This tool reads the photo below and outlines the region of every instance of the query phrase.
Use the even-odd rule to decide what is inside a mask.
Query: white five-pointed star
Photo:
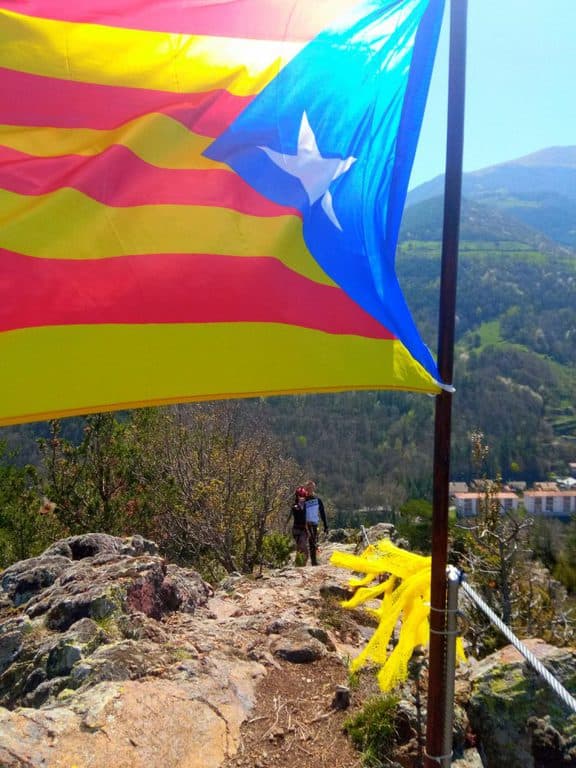
[[[278,167],[300,180],[308,196],[311,205],[321,198],[321,206],[330,220],[341,232],[342,228],[334,211],[332,197],[329,188],[333,181],[348,171],[356,160],[353,156],[345,159],[323,157],[319,151],[316,140],[307,116],[304,111],[299,131],[297,151],[297,155],[289,155],[278,152],[267,147],[260,147]]]

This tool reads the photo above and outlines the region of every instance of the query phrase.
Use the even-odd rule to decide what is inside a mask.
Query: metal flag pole
[[[433,518],[429,670],[425,763],[425,768],[450,766],[452,751],[453,688],[448,682],[451,673],[447,666],[451,657],[450,643],[454,641],[448,624],[447,595],[448,523],[452,393],[443,390],[436,400],[433,484]],[[441,380],[449,385],[453,378],[455,315],[461,196],[464,113],[467,0],[451,0],[448,109],[446,163],[438,344],[438,367]]]

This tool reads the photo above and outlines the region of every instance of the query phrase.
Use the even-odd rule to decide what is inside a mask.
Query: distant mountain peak
[[[534,229],[564,247],[576,249],[576,146],[550,147],[528,155],[472,172],[464,173],[462,188],[463,198],[482,203],[500,211]],[[413,190],[408,195],[407,205],[411,206],[443,195],[444,190],[443,177],[439,176]]]
[[[547,166],[570,168],[576,169],[576,146],[559,146],[546,148],[511,161],[508,161],[492,167],[500,167],[509,165],[536,166],[540,167]]]

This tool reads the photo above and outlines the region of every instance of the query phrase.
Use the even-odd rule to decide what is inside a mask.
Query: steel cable
[[[574,713],[576,713],[576,700],[535,656],[513,633],[485,602],[471,586],[462,578],[460,584],[463,591],[486,615],[490,620],[526,659],[535,670],[548,684]]]

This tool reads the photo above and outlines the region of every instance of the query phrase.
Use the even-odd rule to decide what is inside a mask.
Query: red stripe
[[[154,112],[160,112],[171,116],[196,133],[210,137],[217,137],[242,111],[253,100],[254,96],[243,97],[231,95],[226,91],[182,94],[155,90],[118,87],[56,79],[0,68],[0,80],[2,84],[2,92],[0,100],[0,124],[66,128],[88,128],[110,130],[138,117]]]
[[[158,254],[88,261],[36,259],[0,249],[0,331],[51,325],[248,322],[280,323],[320,330],[333,334],[349,334],[382,339],[394,338],[383,326],[357,305],[339,288],[318,284],[294,272],[272,258],[240,258],[205,255]]]
[[[301,215],[299,211],[278,205],[261,195],[236,174],[224,169],[199,170],[165,169],[150,165],[135,155],[126,147],[115,145],[95,156],[68,155],[48,158],[37,158],[0,145],[0,187],[22,195],[39,195],[49,193],[64,187],[75,189],[106,205],[119,207],[145,205],[190,205],[222,207],[255,216]]]
[[[0,5],[15,12],[46,18],[77,22],[95,23],[119,27],[189,34],[202,34],[222,36],[276,40],[309,41],[340,14],[355,4],[357,0],[290,0],[235,0],[231,2],[208,2],[204,0],[149,0],[145,3],[141,0],[44,0],[5,0]]]

